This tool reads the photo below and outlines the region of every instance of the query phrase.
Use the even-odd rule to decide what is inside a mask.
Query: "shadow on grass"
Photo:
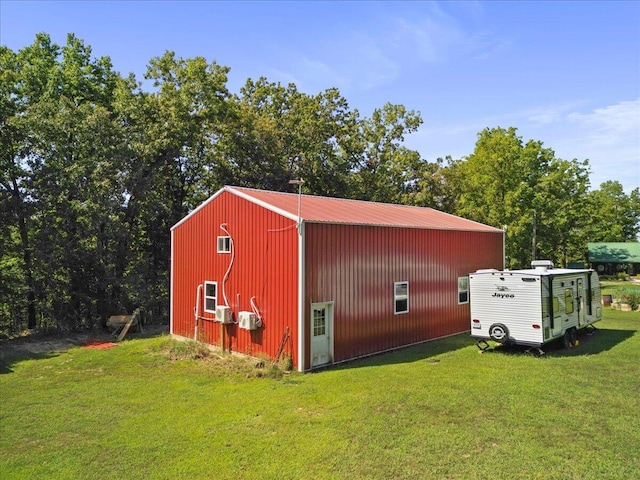
[[[470,338],[469,333],[467,332],[448,337],[429,341],[411,346],[401,347],[387,351],[378,353],[363,357],[354,359],[313,370],[313,372],[322,371],[328,369],[349,369],[396,364],[409,363],[420,361],[425,361],[433,363],[437,363],[441,360],[433,358],[439,355],[446,354],[474,345],[474,340]]]
[[[312,371],[317,372],[327,370],[360,368],[423,361],[438,363],[440,359],[434,358],[440,355],[447,354],[475,345],[476,340],[471,338],[468,332],[453,336],[384,352],[327,366]],[[591,332],[584,329],[578,332],[579,345],[571,349],[565,349],[561,339],[549,343],[543,346],[544,356],[563,357],[593,355],[607,351],[636,335],[636,330],[606,329],[595,329]],[[514,345],[496,345],[483,353],[488,354],[517,355],[538,356],[536,350],[529,347]]]
[[[22,351],[18,352],[12,352],[8,354],[0,354],[0,375],[3,374],[13,373],[13,365],[21,361],[28,360],[38,360],[54,358],[59,356],[62,352],[58,351],[52,352],[39,352]]]
[[[578,332],[579,345],[569,349],[564,347],[562,338],[553,341],[541,347],[546,356],[563,357],[594,355],[607,351],[611,349],[634,336],[636,332],[635,330],[605,329],[595,329],[591,331],[584,329]],[[484,352],[486,353],[497,353],[509,355],[520,355],[531,354],[536,355],[536,349],[528,347],[515,345],[499,345]]]

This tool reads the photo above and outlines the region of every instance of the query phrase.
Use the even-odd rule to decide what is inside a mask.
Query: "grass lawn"
[[[314,373],[256,378],[254,366],[239,368],[240,360],[221,359],[234,367],[222,370],[219,361],[174,358],[175,344],[166,336],[124,341],[115,348],[99,350],[76,347],[64,351],[20,359],[6,359],[0,374],[0,478],[5,479],[381,479],[399,478],[420,479],[630,479],[640,476],[640,314],[608,310],[595,335],[581,334],[579,346],[569,351],[550,345],[545,356],[537,359],[516,348],[498,348],[480,355],[467,333]]]

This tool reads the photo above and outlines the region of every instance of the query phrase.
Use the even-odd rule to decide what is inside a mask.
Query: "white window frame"
[[[394,288],[393,292],[394,296],[394,315],[409,313],[409,281],[401,281],[399,282],[394,282]],[[406,294],[398,294],[397,290],[399,286],[403,286],[401,285],[406,285]],[[398,310],[398,302],[402,302],[406,301],[406,310]]]
[[[217,301],[218,287],[218,282],[214,281],[204,281],[204,300],[203,298],[204,305],[204,312],[211,313],[215,314],[217,305],[218,305]],[[215,295],[210,295],[209,289],[207,287],[213,284],[215,291]],[[214,305],[213,309],[207,308],[208,300],[214,300]]]
[[[230,253],[231,251],[231,237],[229,236],[218,236],[217,239],[217,253]]]
[[[458,301],[458,305],[470,303],[469,302],[469,277],[467,276],[462,276],[457,278]],[[466,279],[466,289],[461,289],[460,282],[462,279]],[[460,301],[460,297],[461,293],[465,293],[466,295],[466,301]]]

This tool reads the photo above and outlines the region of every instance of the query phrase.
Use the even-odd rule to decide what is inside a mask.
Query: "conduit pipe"
[[[235,252],[234,241],[226,227],[227,225],[226,223],[222,223],[219,228],[229,237],[230,241],[231,259],[227,270],[223,278],[222,287],[222,292],[224,301],[226,306],[230,306],[227,299],[225,286],[235,259]]]
[[[256,327],[258,328],[262,327],[263,323],[262,322],[262,317],[258,308],[255,301],[255,296],[250,297],[250,304],[253,312],[256,316]]]
[[[194,317],[195,322],[194,333],[194,341],[198,341],[198,327],[200,316],[200,311],[199,311],[201,304],[201,298],[203,289],[203,285],[199,284],[197,288],[196,303],[194,307]]]

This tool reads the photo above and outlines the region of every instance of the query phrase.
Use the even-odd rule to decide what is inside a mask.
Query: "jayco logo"
[[[507,298],[515,298],[515,296],[514,294],[504,293],[497,293],[497,292],[493,294],[492,297],[504,299]]]

